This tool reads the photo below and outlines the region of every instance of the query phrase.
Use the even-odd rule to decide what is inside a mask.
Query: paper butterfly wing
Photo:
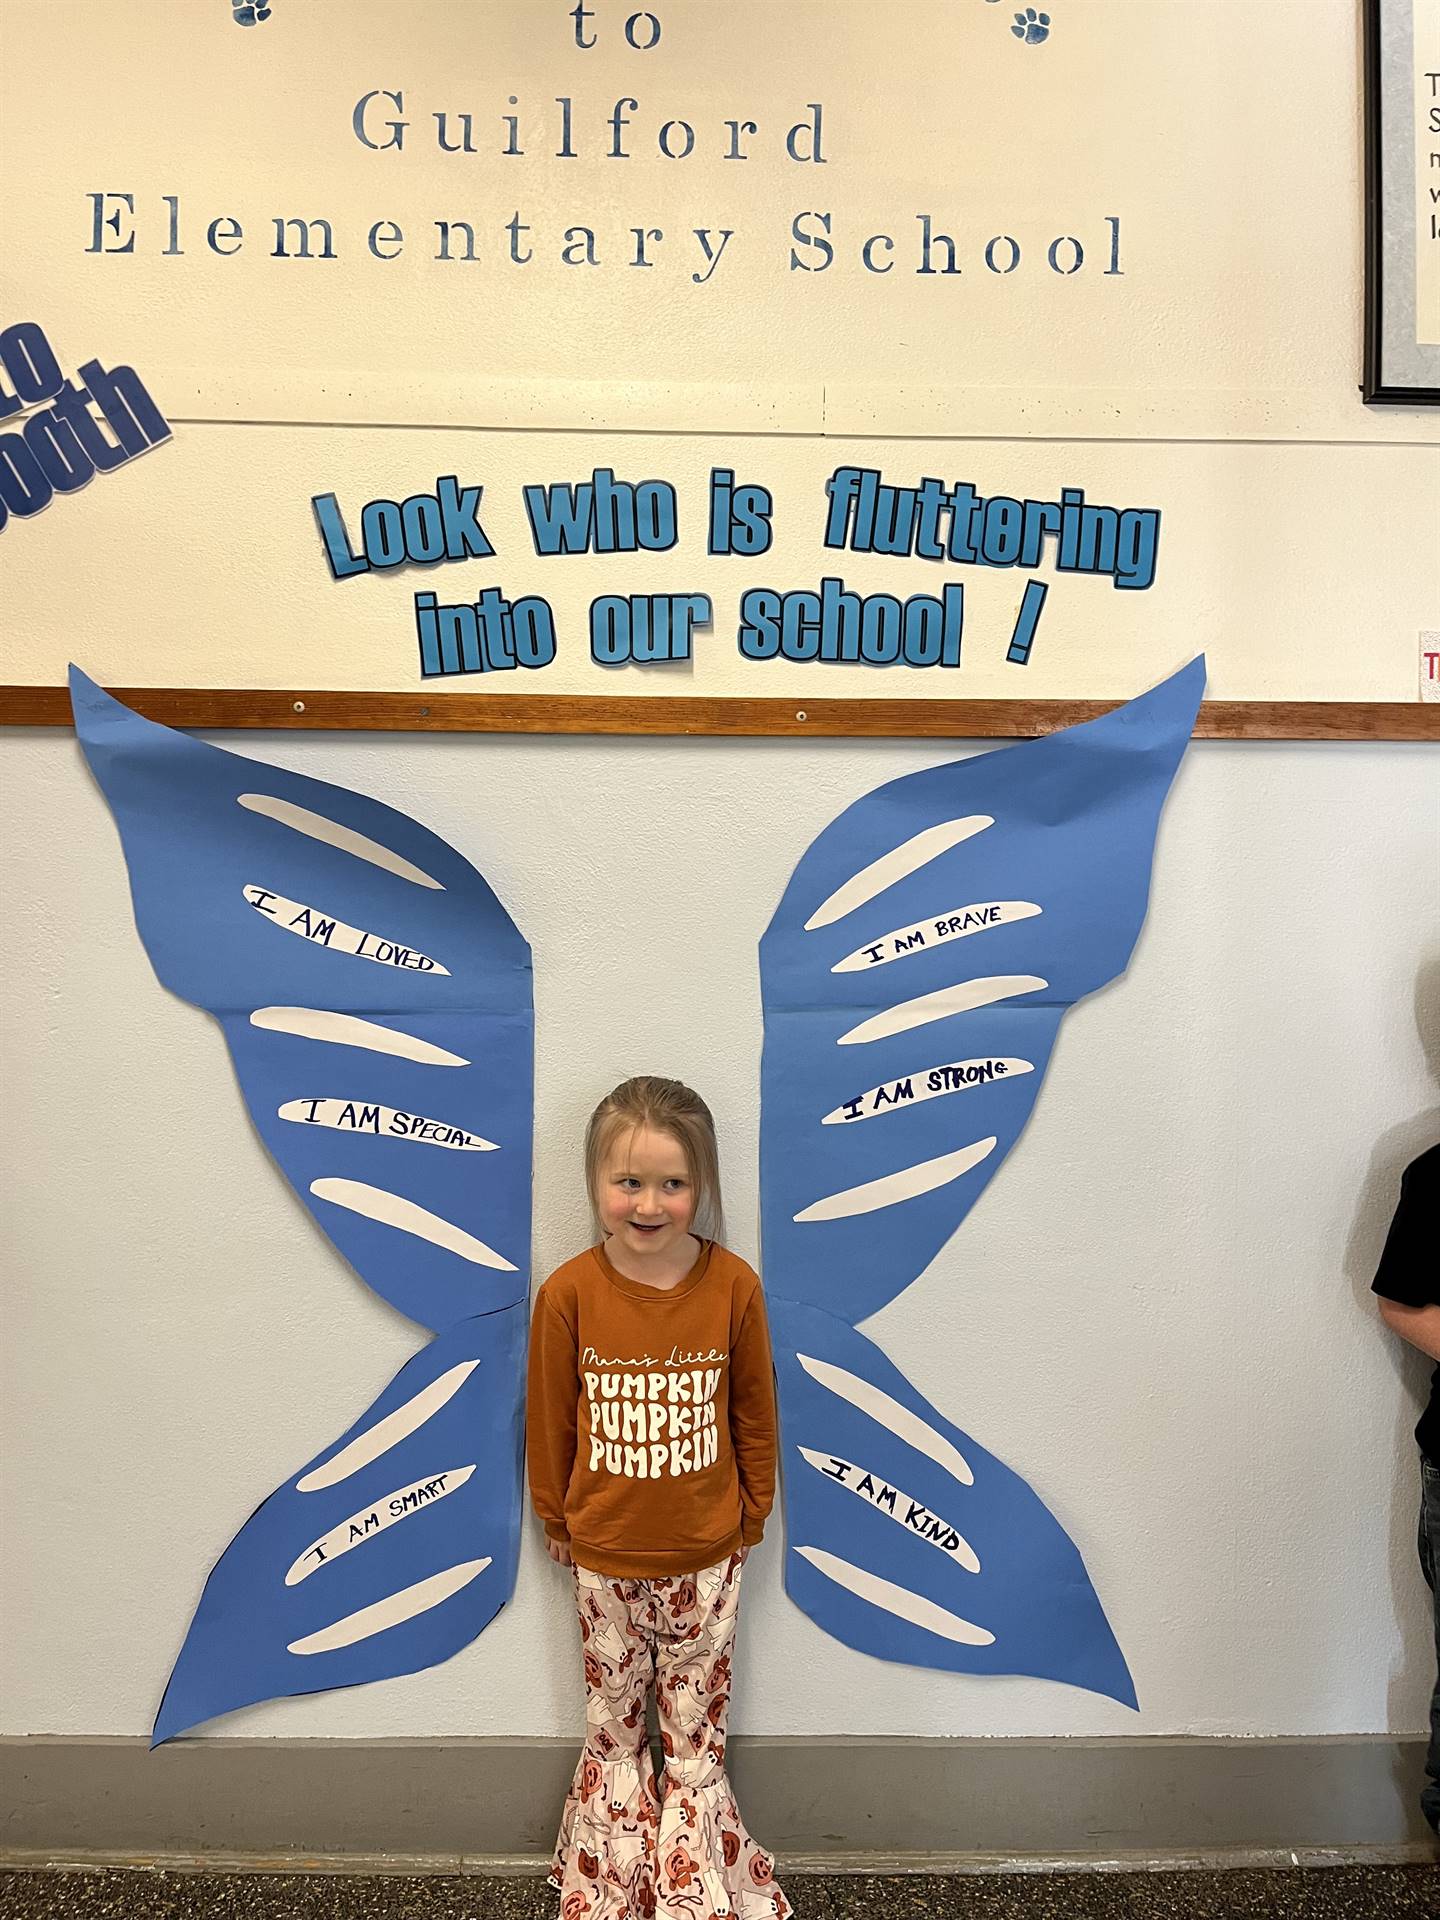
[[[152,1740],[156,1745],[224,1712],[265,1699],[314,1692],[417,1671],[461,1651],[488,1624],[512,1592],[519,1544],[522,1435],[520,1420],[527,1308],[521,1303],[453,1325],[410,1360],[357,1423],[269,1497],[246,1522],[210,1574],[162,1701]]]
[[[139,718],[72,668],[72,697],[81,745],[116,818],[126,855],[137,925],[158,977],[176,993],[219,1016],[253,1120],[273,1157],[326,1234],[377,1293],[432,1330],[528,1295],[534,1023],[529,948],[483,877],[435,834],[370,798],[213,747]]]
[[[1040,1499],[1017,1474],[938,1413],[867,1338],[830,1314],[777,1299],[770,1306],[779,1387],[786,1538],[785,1585],[792,1598],[823,1630],[860,1651],[920,1666],[976,1673],[1022,1674],[1073,1684],[1136,1706],[1133,1682],[1078,1551]]]
[[[1204,680],[1198,661],[1137,700],[1099,719],[1041,739],[902,777],[853,803],[805,850],[760,946],[765,1025],[761,1111],[762,1229],[768,1293],[821,1306],[854,1324],[873,1314],[916,1279],[954,1232],[1014,1144],[1035,1102],[1065,1008],[1123,971],[1143,922],[1158,815],[1192,728]]]
[[[1157,818],[1192,729],[1204,680],[1202,661],[1104,718],[1042,740],[911,775],[862,798],[837,818],[804,853],[760,947],[766,1042],[762,1066],[761,1191],[765,1275],[775,1347],[785,1497],[787,1590],[816,1623],[850,1645],[880,1657],[972,1672],[1022,1673],[1067,1681],[1136,1705],[1129,1673],[1075,1546],[1022,1479],[934,1410],[855,1326],[904,1291],[952,1235],[1018,1137],[1035,1102],[1065,1009],[1124,969],[1144,919]]]
[[[141,719],[72,669],[77,733],[122,834],[138,927],[159,979],[220,1019],[253,1120],[279,1167],[326,1233],[375,1292],[438,1335],[322,1462],[319,1478],[288,1481],[252,1515],[211,1573],[164,1698],[157,1741],[248,1702],[410,1672],[454,1653],[480,1631],[512,1592],[518,1548],[533,1115],[533,1023],[529,948],[482,877],[436,835],[377,801],[203,744]],[[386,1440],[340,1478],[323,1471],[363,1430]]]

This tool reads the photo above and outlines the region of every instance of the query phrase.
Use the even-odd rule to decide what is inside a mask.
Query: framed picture
[[[1367,403],[1440,405],[1440,0],[1365,0],[1366,235],[1366,310],[1363,397]]]

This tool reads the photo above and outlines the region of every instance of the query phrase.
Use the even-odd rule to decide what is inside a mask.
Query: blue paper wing
[[[861,1651],[896,1661],[969,1673],[1022,1674],[1074,1684],[1135,1707],[1134,1685],[1078,1552],[1055,1518],[1021,1478],[935,1410],[867,1338],[831,1314],[774,1298],[770,1312],[779,1394],[785,1491],[785,1588],[806,1614],[834,1637]]]
[[[258,1508],[223,1554],[207,1582],[160,1707],[153,1738],[157,1745],[217,1715],[266,1699],[325,1690],[421,1670],[460,1651],[488,1624],[512,1592],[518,1551],[526,1302],[453,1325],[408,1362],[359,1421]]]
[[[121,830],[138,928],[159,979],[220,1019],[252,1118],[271,1153],[320,1226],[374,1290],[438,1335],[334,1451],[265,1501],[233,1541],[208,1581],[156,1721],[157,1742],[244,1703],[419,1670],[467,1645],[511,1594],[518,1548],[533,1115],[533,1021],[529,949],[485,880],[445,842],[402,814],[358,794],[222,751],[139,718],[72,668],[76,732]]]
[[[356,793],[233,754],[141,719],[72,668],[72,699],[81,745],[121,829],[138,930],[162,983],[220,1018],[252,1117],[273,1157],[326,1234],[377,1293],[432,1330],[528,1296],[533,1069],[530,950],[488,884],[456,851],[407,816]]]
[[[1199,660],[1147,694],[1098,720],[1034,742],[911,775],[863,797],[835,820],[804,853],[760,946],[765,1030],[761,1119],[761,1202],[766,1282],[774,1328],[787,1537],[786,1590],[823,1629],[866,1653],[925,1666],[1054,1678],[1136,1704],[1131,1678],[1075,1546],[1041,1501],[1012,1470],[945,1421],[855,1327],[911,1284],[955,1231],[1018,1137],[1034,1104],[1065,1009],[1124,970],[1144,919],[1158,815],[1192,729],[1205,677]]]
[[[805,851],[760,945],[765,1026],[761,1111],[762,1231],[768,1294],[820,1306],[854,1324],[873,1314],[916,1279],[957,1228],[1018,1137],[1033,1106],[1065,1008],[1124,970],[1144,919],[1157,818],[1194,724],[1205,673],[1199,659],[1153,690],[1101,718],[1042,739],[909,775],[868,794],[845,810]]]

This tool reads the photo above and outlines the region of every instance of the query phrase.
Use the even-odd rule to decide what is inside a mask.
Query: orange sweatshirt
[[[528,1469],[533,1502],[550,1538],[569,1541],[575,1562],[613,1577],[655,1578],[696,1572],[759,1540],[774,1497],[777,1443],[772,1360],[759,1276],[741,1259],[713,1242],[704,1242],[690,1274],[669,1292],[622,1277],[599,1245],[568,1261],[547,1280],[536,1297],[530,1342],[527,1423]]]

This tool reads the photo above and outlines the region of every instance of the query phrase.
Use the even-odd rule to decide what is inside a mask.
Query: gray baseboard
[[[1140,1738],[1085,1739],[735,1738],[729,1748],[732,1781],[751,1829],[784,1860],[853,1865],[871,1859],[1130,1860],[1423,1851],[1430,1836],[1416,1806],[1424,1749],[1421,1740],[1350,1736],[1276,1739]],[[140,1738],[31,1736],[0,1738],[0,1851],[12,1859],[120,1857],[311,1862],[344,1856],[400,1856],[462,1871],[492,1861],[544,1860],[576,1758],[577,1742],[521,1739],[355,1741],[186,1739],[152,1752]]]

